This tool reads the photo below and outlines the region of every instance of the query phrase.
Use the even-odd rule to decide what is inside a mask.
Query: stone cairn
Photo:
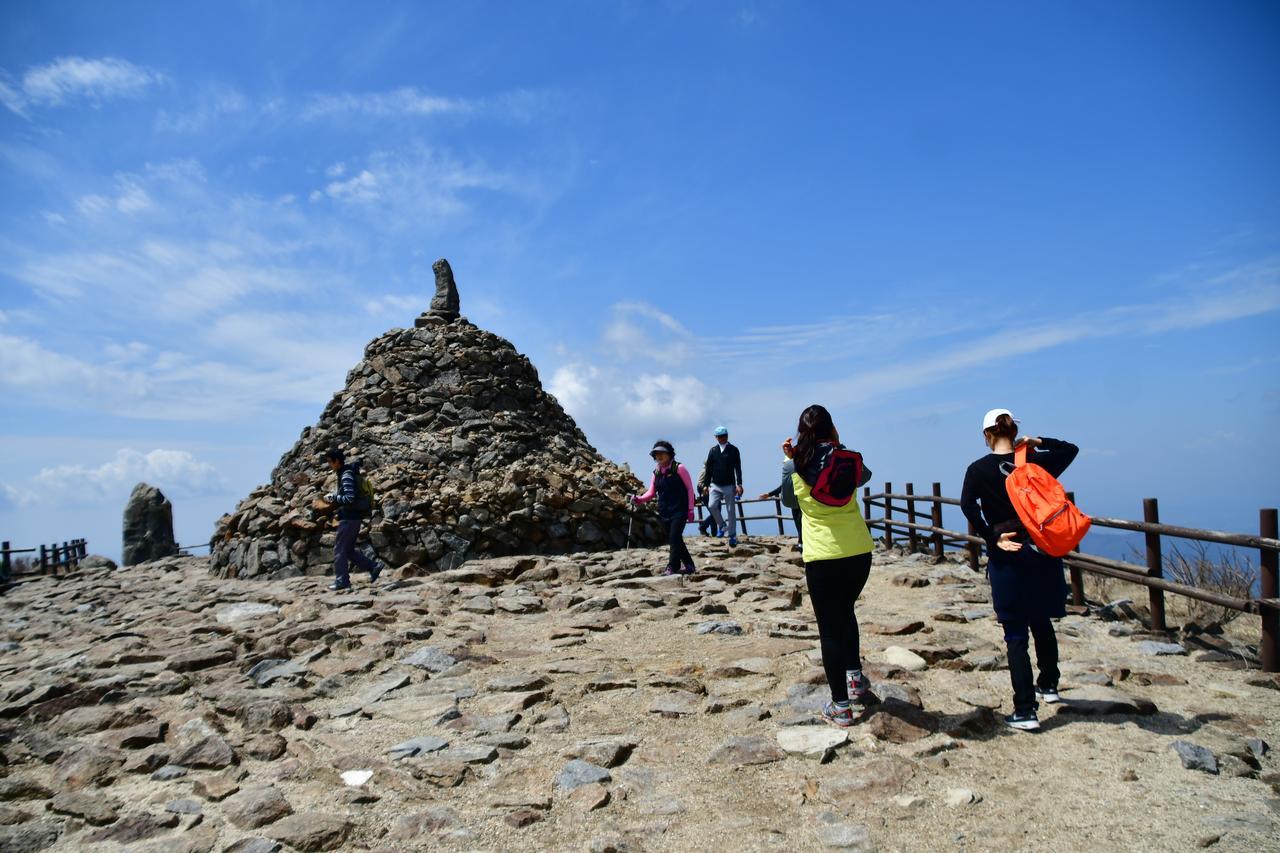
[[[122,537],[122,563],[127,566],[176,555],[178,550],[173,530],[172,504],[159,489],[146,483],[138,483],[133,489],[123,514]]]
[[[313,500],[336,488],[336,479],[319,458],[324,449],[337,445],[359,460],[377,495],[368,537],[380,558],[393,567],[408,565],[405,574],[455,568],[468,558],[613,549],[625,546],[630,517],[625,498],[642,486],[628,470],[601,456],[557,401],[543,390],[535,367],[506,340],[473,325],[460,315],[458,292],[447,260],[435,262],[436,290],[430,309],[415,320],[415,329],[394,329],[371,341],[346,383],[276,466],[269,484],[256,489],[217,524],[211,547],[213,573],[223,576],[275,578],[328,572],[332,564],[332,522],[312,509]],[[635,510],[631,544],[649,547],[664,540],[653,514]]]

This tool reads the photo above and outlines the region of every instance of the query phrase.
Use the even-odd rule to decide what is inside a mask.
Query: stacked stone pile
[[[601,456],[557,401],[543,390],[535,367],[505,339],[477,327],[457,314],[456,292],[447,263],[437,262],[437,298],[412,329],[393,329],[367,345],[363,360],[348,374],[347,383],[277,465],[269,484],[257,488],[217,525],[212,548],[212,570],[226,577],[277,577],[325,573],[333,561],[330,519],[316,516],[311,502],[336,487],[335,477],[320,462],[319,453],[335,445],[355,452],[378,495],[369,537],[380,558],[394,566],[410,563],[421,571],[454,568],[468,558],[601,550],[625,546],[629,519],[625,497],[642,486],[631,473]],[[661,531],[650,513],[637,513],[631,530],[634,545],[661,542]]]

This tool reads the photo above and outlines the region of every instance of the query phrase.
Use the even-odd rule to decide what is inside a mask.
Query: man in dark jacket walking
[[[356,547],[356,543],[362,520],[372,512],[368,496],[359,488],[359,462],[346,465],[344,451],[335,448],[326,452],[324,457],[330,468],[339,475],[337,490],[325,496],[326,502],[337,506],[338,527],[335,541],[334,582],[327,588],[335,592],[351,588],[348,566],[352,562],[369,573],[371,583],[376,581],[383,568],[380,562],[372,560]]]
[[[743,493],[742,465],[738,447],[729,443],[727,427],[719,426],[714,432],[717,444],[710,449],[706,462],[710,491],[708,509],[718,528],[718,536],[728,535],[730,546],[737,545],[735,524],[736,516],[736,501]],[[722,516],[721,507],[727,501],[727,508]]]

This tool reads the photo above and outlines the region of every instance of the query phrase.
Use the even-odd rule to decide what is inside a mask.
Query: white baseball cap
[[[984,431],[996,426],[998,417],[1002,415],[1008,415],[1016,424],[1020,422],[1016,419],[1012,419],[1012,413],[1007,409],[1001,408],[997,408],[988,411],[984,416],[982,429]]]

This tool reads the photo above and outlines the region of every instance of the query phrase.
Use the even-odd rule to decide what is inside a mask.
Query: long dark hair
[[[814,458],[819,443],[832,440],[835,435],[835,429],[830,413],[821,405],[815,404],[809,406],[801,413],[796,431],[796,441],[792,452],[797,473],[807,468]]]

